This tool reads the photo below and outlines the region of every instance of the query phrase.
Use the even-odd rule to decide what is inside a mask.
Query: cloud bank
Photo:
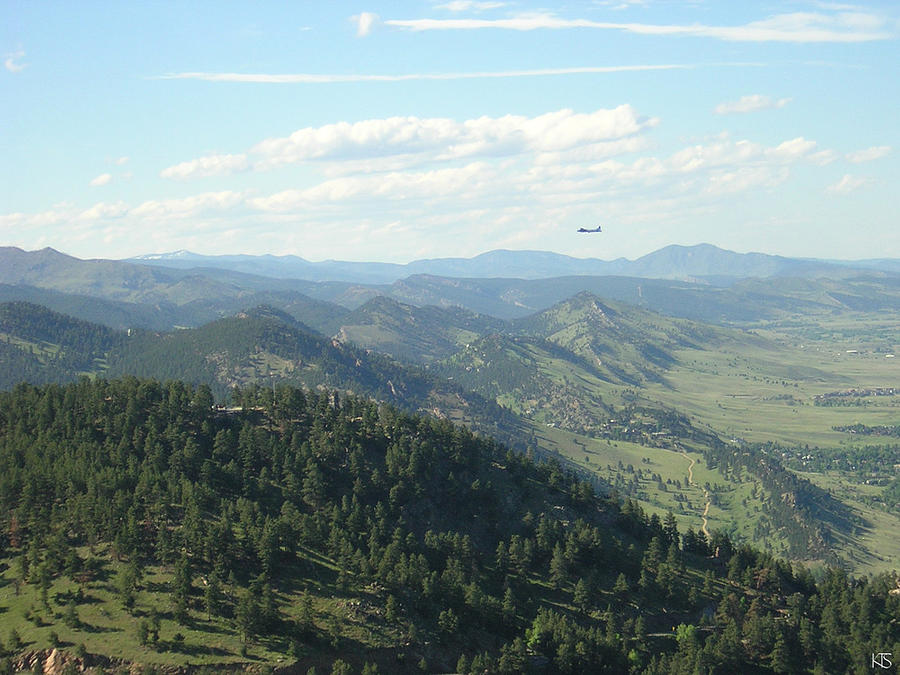
[[[158,241],[167,248],[209,247],[209,232],[223,251],[241,241],[252,241],[261,250],[330,250],[337,229],[343,244],[380,248],[406,255],[426,237],[445,247],[458,246],[477,228],[480,240],[490,247],[538,245],[565,223],[601,212],[620,222],[678,222],[734,204],[735,196],[773,189],[789,178],[793,166],[822,164],[834,155],[801,136],[770,145],[722,136],[661,156],[654,155],[643,131],[654,124],[626,106],[583,114],[565,110],[532,117],[510,116],[459,121],[439,119],[393,118],[302,129],[288,137],[269,139],[245,155],[286,162],[311,161],[331,163],[350,173],[326,175],[309,183],[265,193],[253,190],[223,190],[130,204],[120,201],[103,201],[86,208],[63,204],[40,213],[13,213],[0,216],[0,236],[33,239],[36,245],[49,241],[102,236],[106,243],[125,250],[134,245],[134,232],[146,232],[145,248]],[[377,147],[389,158],[403,157],[400,167],[358,170],[360,161],[382,162]],[[181,164],[180,174],[201,173],[225,164],[208,161]],[[845,194],[866,184],[866,180],[847,176],[830,191]]]
[[[655,126],[659,120],[640,116],[629,104],[612,109],[603,109],[590,113],[579,113],[566,109],[529,118],[522,116],[483,117],[461,121],[444,118],[397,117],[338,123],[300,129],[288,136],[265,139],[244,153],[210,156],[189,160],[164,169],[160,175],[165,178],[184,179],[229,174],[249,169],[267,170],[281,166],[309,162],[368,162],[368,171],[484,157],[506,157],[527,154],[553,153],[577,148],[584,152],[600,144],[606,144],[639,134]],[[609,147],[595,151],[608,155]]]

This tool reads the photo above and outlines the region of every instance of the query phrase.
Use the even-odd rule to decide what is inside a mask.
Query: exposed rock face
[[[84,660],[64,651],[55,648],[51,650],[25,652],[18,658],[14,665],[17,671],[34,671],[36,667],[41,668],[44,675],[62,675],[67,666],[74,665],[77,672],[85,672]]]
[[[83,658],[67,651],[54,648],[46,650],[32,650],[19,654],[13,661],[14,672],[19,673],[41,672],[45,675],[62,675],[67,671],[81,673],[88,675],[111,672],[115,675],[141,675],[145,670],[144,665],[119,659],[112,659],[102,655],[86,654]],[[263,668],[256,664],[232,663],[214,666],[220,673],[257,675]],[[202,666],[190,665],[169,665],[154,666],[157,671],[165,675],[189,675],[199,670]],[[291,672],[291,666],[276,668],[274,673]]]

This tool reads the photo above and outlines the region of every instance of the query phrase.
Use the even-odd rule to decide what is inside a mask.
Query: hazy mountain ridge
[[[900,275],[887,272],[863,271],[837,264],[824,270],[805,260],[796,263],[810,274],[826,271],[835,278],[780,277],[733,279],[725,286],[676,280],[618,276],[561,276],[543,279],[503,278],[499,258],[517,257],[520,252],[495,252],[483,255],[494,275],[490,278],[436,276],[432,274],[413,274],[388,285],[341,281],[312,281],[279,279],[223,269],[205,268],[174,269],[114,261],[81,260],[47,249],[31,253],[4,247],[0,255],[0,298],[35,301],[59,309],[66,299],[49,294],[45,303],[36,290],[26,291],[25,286],[78,296],[72,313],[116,327],[131,325],[153,328],[198,325],[258,304],[278,305],[322,332],[340,329],[335,319],[381,295],[413,306],[461,307],[475,313],[503,319],[520,318],[543,310],[583,291],[668,314],[707,322],[738,323],[780,318],[786,313],[809,313],[896,308],[900,294]],[[687,272],[690,260],[694,271],[710,272],[726,268],[741,270],[736,260],[750,260],[755,254],[734,254],[707,246],[695,247],[669,247],[643,258],[643,273],[650,273],[655,260],[669,260],[669,269]],[[83,306],[84,295],[111,302],[109,317]],[[772,266],[774,256],[765,256],[767,273],[784,269]],[[178,258],[187,265],[192,257]]]
[[[900,261],[884,260],[837,261],[786,257],[761,253],[734,253],[705,243],[691,246],[671,245],[633,260],[622,258],[609,261],[593,258],[578,258],[545,251],[492,250],[470,258],[439,258],[418,260],[405,264],[340,261],[311,262],[297,256],[201,255],[185,251],[137,256],[126,261],[150,265],[187,269],[193,267],[211,267],[281,278],[293,278],[314,281],[347,281],[367,283],[390,283],[417,274],[451,277],[482,278],[505,277],[532,279],[566,276],[604,276],[613,275],[655,278],[698,280],[713,278],[719,282],[749,277],[841,275],[849,268],[900,271]]]

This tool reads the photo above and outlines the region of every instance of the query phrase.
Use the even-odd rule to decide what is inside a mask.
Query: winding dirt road
[[[704,495],[706,502],[702,516],[702,523],[701,530],[707,538],[709,540],[711,536],[707,528],[708,524],[708,513],[711,502],[708,491],[704,489]],[[688,469],[688,481],[690,485],[696,485],[693,479],[693,467],[696,462],[693,458],[689,457],[685,451],[681,449],[680,454],[690,462]]]

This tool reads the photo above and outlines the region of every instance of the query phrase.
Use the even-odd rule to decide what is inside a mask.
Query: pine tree
[[[212,616],[219,616],[221,613],[223,599],[221,585],[218,574],[214,571],[209,577],[204,592],[204,604],[207,611],[207,620],[210,620]]]
[[[582,577],[579,579],[575,586],[573,594],[573,604],[583,612],[586,612],[590,602],[590,592],[587,584]]]
[[[512,624],[515,620],[517,612],[515,597],[510,587],[507,587],[505,591],[501,606],[505,620],[508,624]]]
[[[554,587],[558,589],[562,587],[566,580],[568,575],[567,566],[562,547],[558,542],[554,548],[549,568],[550,576],[550,580]]]
[[[256,635],[260,626],[260,607],[256,596],[249,590],[241,595],[235,613],[235,619],[236,625],[242,636],[245,642]]]

